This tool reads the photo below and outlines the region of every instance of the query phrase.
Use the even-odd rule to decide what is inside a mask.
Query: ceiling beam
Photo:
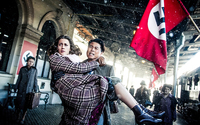
[[[190,16],[193,18],[194,19],[200,19],[200,14],[195,14]]]
[[[116,32],[112,30],[108,30],[101,28],[95,27],[91,25],[85,25],[83,24],[86,28],[98,30],[103,32],[107,32],[111,34],[125,36],[123,37],[131,38],[132,40],[132,35],[131,37],[129,36],[127,35],[129,34],[121,34],[118,32]],[[101,37],[103,37],[102,35]],[[93,33],[92,32],[92,34],[93,34]]]
[[[179,60],[179,64],[182,64],[188,62],[190,60]],[[169,66],[167,67],[174,67],[174,62],[171,62]]]
[[[93,39],[92,36],[88,35],[82,31],[83,30],[79,28],[81,27],[76,27],[83,35],[84,33],[84,36],[85,40],[88,36],[88,39]]]
[[[180,60],[179,63],[182,63],[180,64],[188,62],[190,60]]]
[[[111,3],[108,4],[100,2],[96,2],[87,0],[76,0],[78,1],[87,3],[92,4],[99,5],[107,7],[116,8],[126,10],[132,11],[132,12],[136,11],[142,13],[144,13],[145,9],[145,8],[134,7],[132,6],[126,6],[128,5],[124,6],[120,5]]]
[[[98,34],[95,36],[106,38],[104,39],[109,39],[109,40],[118,42],[119,43],[123,43],[129,45],[131,44],[126,42],[125,42],[115,39],[113,39],[109,37],[105,37]],[[131,41],[130,40],[130,42],[131,42]]]
[[[193,50],[191,51],[180,51],[180,54],[183,54],[194,53],[200,52],[200,50]]]
[[[120,21],[116,20],[118,19],[113,18],[111,19],[105,18],[106,14],[105,16],[101,15],[101,16],[90,14],[76,14],[74,15],[83,16],[88,18],[97,19],[103,21],[112,22],[110,23],[115,23],[119,24],[123,26],[128,26],[133,28],[133,30],[137,29],[137,25],[132,24],[122,23],[127,21],[122,20],[124,21],[122,22],[123,21]]]
[[[189,46],[194,46],[195,45],[200,46],[200,41],[196,41],[195,43],[190,43],[184,44],[184,47]]]
[[[188,35],[194,34],[199,32],[196,30],[186,30],[188,31],[183,31],[183,33],[185,36]]]
[[[193,57],[195,55],[188,55],[190,56],[186,55],[188,56],[179,56],[179,59],[189,59]],[[170,57],[170,59],[168,60],[173,61],[174,59],[174,57]]]

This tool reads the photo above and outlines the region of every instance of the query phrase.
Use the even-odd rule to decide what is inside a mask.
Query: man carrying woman
[[[53,75],[52,82],[53,88],[59,95],[64,103],[64,112],[62,118],[61,124],[93,124],[89,122],[93,119],[92,111],[96,109],[100,105],[105,104],[104,102],[106,95],[108,84],[107,80],[103,76],[110,76],[114,75],[113,67],[107,68],[101,73],[100,73],[104,66],[99,67],[99,63],[102,63],[102,60],[99,59],[105,50],[104,45],[102,40],[96,39],[90,41],[88,45],[87,55],[89,59],[82,63],[76,62],[73,61],[71,55],[75,54],[76,56],[81,54],[76,52],[80,49],[76,46],[74,44],[70,38],[66,36],[61,36],[56,39],[56,41],[49,51],[50,57],[50,62],[51,70]],[[158,123],[162,121],[161,119],[157,119],[151,116],[161,117],[165,113],[159,113],[150,111],[139,105],[137,102],[123,86],[119,82],[119,78],[113,77],[117,79],[112,79],[117,96],[132,110],[135,115],[136,122],[139,123],[149,122],[152,123]],[[100,116],[96,118],[96,123],[97,125]],[[99,108],[99,112],[102,113],[102,108]],[[100,75],[93,75],[98,74]],[[110,70],[111,71],[105,71]]]

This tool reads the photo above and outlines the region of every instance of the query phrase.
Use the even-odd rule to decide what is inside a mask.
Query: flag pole
[[[194,25],[197,31],[200,33],[200,29],[199,28],[194,21],[190,14],[187,10],[183,4],[181,0],[178,0],[182,7],[188,15],[188,16]],[[196,41],[200,36],[199,34],[196,39],[193,41]]]
[[[192,22],[199,33],[200,33],[200,29],[199,28],[196,24],[190,14],[189,17]],[[200,34],[195,38],[194,42],[198,41],[196,40],[200,38]]]
[[[200,30],[196,24],[190,14],[189,17],[192,22],[199,33],[200,33]]]

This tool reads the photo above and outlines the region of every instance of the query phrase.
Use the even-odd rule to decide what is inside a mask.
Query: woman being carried
[[[53,75],[52,82],[55,82],[55,87],[53,87],[56,92],[58,93],[64,104],[64,112],[62,118],[62,120],[60,124],[88,124],[91,114],[95,107],[105,99],[105,96],[108,88],[108,84],[106,80],[102,76],[96,75],[88,75],[86,74],[94,69],[99,66],[99,62],[95,61],[84,63],[79,63],[78,59],[79,57],[75,55],[71,55],[71,54],[75,54],[80,55],[81,53],[79,48],[73,44],[72,40],[67,36],[61,36],[56,39],[56,40],[53,46],[49,49],[49,54],[51,55],[49,58],[51,70]]]
[[[96,75],[89,75],[88,72],[90,72],[99,66],[99,64],[96,60],[92,61],[83,63],[75,62],[73,59],[77,60],[75,55],[80,55],[81,53],[79,47],[75,46],[71,39],[67,36],[63,36],[58,37],[55,42],[53,46],[49,49],[50,58],[49,56],[52,74],[53,78],[52,79],[54,91],[58,93],[62,100],[64,104],[64,112],[62,118],[61,124],[90,124],[89,122],[91,115],[92,111],[94,110],[97,105],[102,104],[106,94],[108,85],[107,81],[102,76]],[[136,117],[138,123],[144,122],[150,122],[157,123],[163,120],[153,118],[142,110],[141,109],[136,101],[128,102],[121,97],[122,101],[124,101],[128,106],[130,105],[126,103],[134,103],[134,107],[130,107],[133,111]],[[121,90],[116,90],[117,94],[121,92]],[[103,110],[101,109],[100,113]]]

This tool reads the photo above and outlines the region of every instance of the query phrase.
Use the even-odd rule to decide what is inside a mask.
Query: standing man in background
[[[150,102],[150,93],[148,89],[146,88],[146,84],[144,80],[142,80],[140,84],[141,86],[141,87],[137,89],[135,96],[135,98],[138,102],[139,103],[146,107],[149,106],[145,103],[147,102]]]
[[[134,94],[135,90],[133,85],[132,85],[129,91],[132,96],[134,97]]]
[[[37,69],[33,66],[35,62],[35,58],[31,56],[30,55],[27,59],[27,65],[22,67],[20,70],[19,74],[15,87],[15,91],[18,90],[17,93],[16,103],[16,107],[17,117],[18,117],[17,122],[20,122],[20,124],[24,124],[25,116],[27,112],[27,93],[33,92],[37,92],[38,91],[37,78]],[[21,115],[21,111],[23,112]],[[22,118],[21,120],[21,116],[22,114]]]
[[[173,122],[177,121],[176,120],[176,107],[177,101],[175,97],[171,94],[172,86],[173,85],[168,84],[164,84],[164,86],[162,88],[162,93],[157,99],[156,97],[155,106],[154,110],[159,112],[160,111],[165,111],[164,117],[163,118],[162,125],[173,125]]]

